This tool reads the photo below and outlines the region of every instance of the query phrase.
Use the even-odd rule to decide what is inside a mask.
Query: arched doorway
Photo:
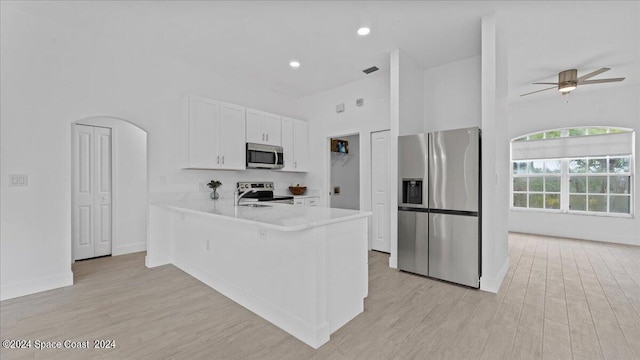
[[[72,178],[71,183],[72,225],[72,261],[106,255],[119,255],[146,250],[148,192],[147,131],[124,119],[105,116],[97,116],[77,120],[71,124],[72,138]]]

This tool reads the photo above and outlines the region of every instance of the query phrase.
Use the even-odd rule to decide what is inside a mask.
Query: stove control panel
[[[273,191],[274,187],[274,186],[273,182],[239,182],[238,181],[237,186],[240,190],[245,191],[249,190],[254,189],[258,191]]]

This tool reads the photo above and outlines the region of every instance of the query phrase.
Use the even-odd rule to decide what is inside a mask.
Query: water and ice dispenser
[[[402,204],[423,205],[423,179],[402,179]]]

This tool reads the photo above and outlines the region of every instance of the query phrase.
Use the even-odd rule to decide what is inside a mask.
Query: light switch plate
[[[344,112],[345,110],[345,104],[343,103],[336,105],[336,112],[339,113]]]
[[[15,187],[27,187],[28,185],[28,175],[24,174],[13,174],[11,175],[10,176],[10,185],[8,186]]]

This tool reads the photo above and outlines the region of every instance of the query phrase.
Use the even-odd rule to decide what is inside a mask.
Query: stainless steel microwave
[[[246,167],[249,168],[274,169],[280,169],[284,167],[283,150],[281,146],[258,144],[254,143],[246,143]]]

